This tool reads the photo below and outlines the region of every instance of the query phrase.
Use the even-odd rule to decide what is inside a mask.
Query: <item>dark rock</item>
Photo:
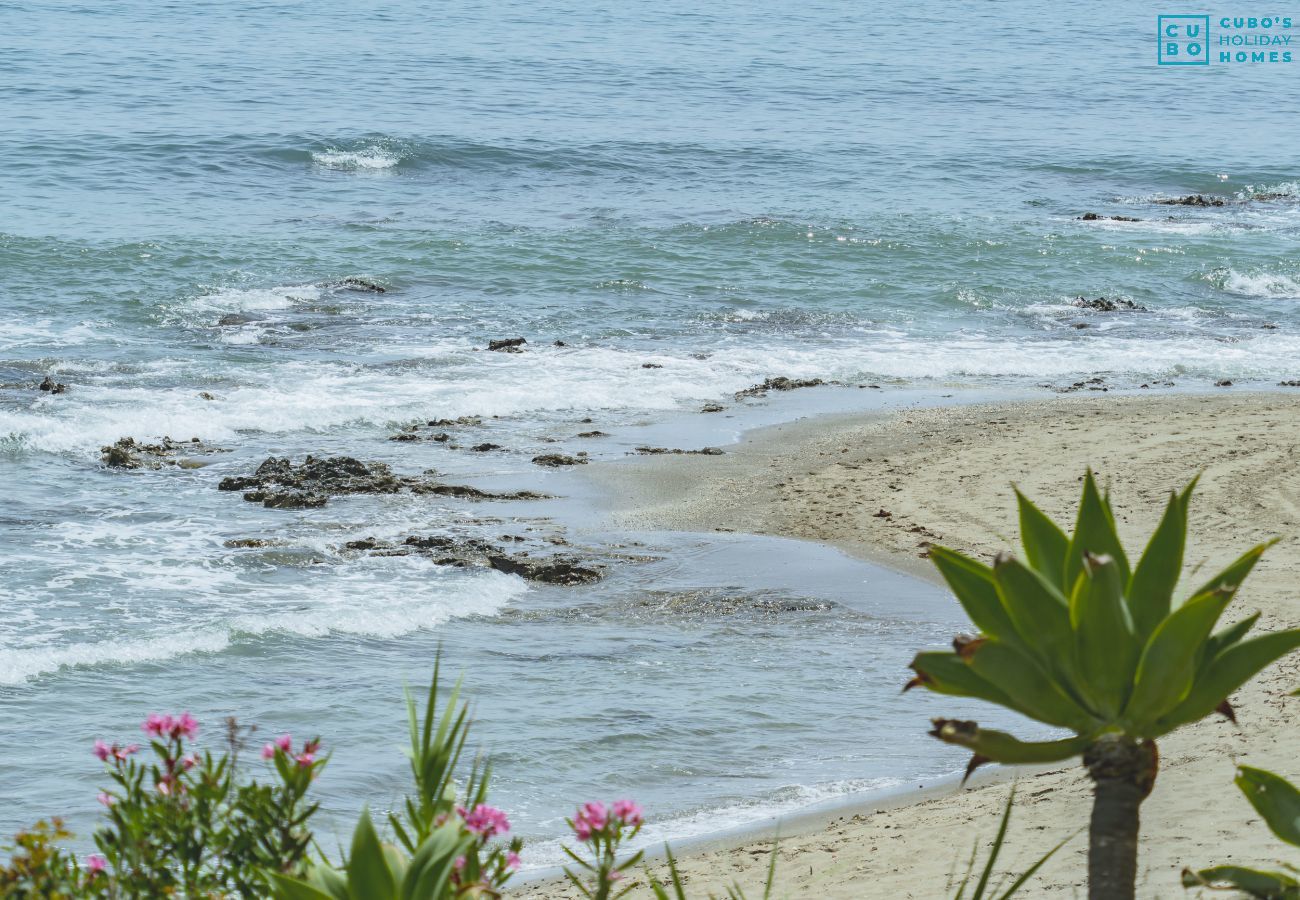
[[[387,288],[376,282],[368,279],[357,277],[348,277],[335,282],[336,286],[342,289],[376,293],[386,293]]]
[[[1279,382],[1279,386],[1292,387],[1300,387],[1300,380],[1286,380]]]
[[[411,493],[422,495],[452,496],[464,499],[479,500],[504,500],[509,501],[551,499],[549,495],[531,491],[491,492],[470,486],[433,483],[411,485]]]
[[[793,379],[783,376],[766,379],[763,383],[752,386],[735,394],[736,399],[764,396],[770,391],[788,391],[796,389],[819,386],[826,383],[820,378],[812,379]]]
[[[206,391],[202,391],[204,392],[199,392],[198,397],[205,400],[210,401],[214,401],[217,399],[216,396]]]
[[[1160,205],[1174,205],[1204,207],[1221,207],[1225,205],[1225,199],[1220,197],[1197,194],[1174,198],[1167,198],[1157,199],[1151,202]]]
[[[518,338],[498,339],[490,340],[487,349],[491,351],[516,353],[523,352],[521,347],[528,342],[523,338],[518,336]]]
[[[233,313],[222,316],[216,324],[220,327],[228,327],[239,326],[251,323],[256,320],[246,315]]]
[[[298,509],[319,508],[325,506],[328,499],[325,495],[294,490],[276,492],[261,492],[261,499],[264,507],[274,509]]]
[[[1078,218],[1083,221],[1098,221],[1107,220],[1127,222],[1138,222],[1142,220],[1140,218],[1118,215],[1110,216],[1099,215],[1095,213],[1088,212]]]
[[[1107,392],[1109,390],[1102,377],[1096,377],[1075,383],[1063,388],[1053,388],[1057,393],[1069,393],[1083,390],[1087,390]]]
[[[1085,329],[1091,327],[1088,323],[1073,323],[1071,327],[1075,329]]]
[[[716,403],[707,403],[701,408],[700,412],[705,413],[714,413],[723,411],[727,408],[724,405]]]
[[[144,468],[158,469],[165,464],[194,468],[199,464],[186,465],[187,460],[177,455],[181,454],[225,452],[220,448],[204,445],[197,437],[187,441],[176,441],[165,435],[158,443],[142,443],[130,437],[121,438],[112,445],[101,447],[101,457],[104,463],[110,467],[131,469]]]
[[[392,435],[388,438],[390,441],[407,442],[412,442],[421,440],[421,436],[417,433],[413,432],[403,432]]]
[[[363,539],[349,541],[344,544],[344,548],[348,550],[366,551],[390,547],[391,545],[386,542],[377,539],[373,537],[368,537]]]
[[[225,541],[224,546],[228,548],[237,549],[261,548],[275,545],[274,541],[262,538],[239,538]]]
[[[500,555],[495,555],[488,558],[489,565],[496,570],[511,574],[515,574],[529,580],[568,586],[593,583],[603,578],[603,573],[597,569],[581,565],[573,558],[556,556],[541,560]]]
[[[66,385],[62,383],[55,382],[48,374],[39,385],[39,390],[53,394],[61,394],[65,393],[69,390]]]
[[[482,424],[482,418],[477,416],[461,416],[455,419],[443,418],[425,422],[428,427],[477,426]]]
[[[1078,295],[1072,302],[1073,306],[1080,308],[1103,312],[1128,311],[1148,311],[1147,308],[1125,298],[1113,298],[1101,297],[1090,299]]]
[[[536,456],[531,461],[539,466],[553,467],[568,466],[586,464],[587,460],[583,458],[555,453]]]
[[[716,456],[723,455],[724,451],[720,448],[710,447],[694,450],[688,450],[660,447],[641,446],[636,448],[634,452],[643,455],[660,455],[664,454],[687,455],[701,455]]]
[[[576,437],[581,438],[596,438],[610,436],[606,433],[600,430],[584,431],[577,434]]]
[[[475,452],[485,452],[503,449],[501,445],[488,442],[487,442],[472,446],[471,449]]]
[[[564,347],[568,346],[564,341],[560,340],[553,341],[553,346],[558,347]]]
[[[641,368],[646,369],[661,369],[664,367],[660,364],[646,362],[648,363],[641,364]]]
[[[1228,379],[1222,379],[1215,382],[1215,386],[1222,387],[1227,387],[1233,385],[1232,381]]]

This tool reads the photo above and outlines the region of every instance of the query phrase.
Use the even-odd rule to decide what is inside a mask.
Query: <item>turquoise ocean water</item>
[[[537,471],[528,458],[595,427],[622,436],[595,455],[621,457],[643,427],[665,427],[770,375],[879,383],[886,390],[1036,392],[1098,375],[1120,389],[1149,383],[1266,385],[1300,376],[1300,191],[1289,67],[1157,68],[1154,7],[1106,1],[1064,12],[1057,4],[636,3],[126,3],[0,2],[0,791],[0,826],[7,832],[44,814],[65,814],[84,836],[95,821],[93,738],[127,734],[150,709],[193,709],[213,731],[230,712],[270,730],[319,731],[338,752],[321,787],[332,823],[401,792],[401,683],[421,681],[440,643],[477,698],[482,741],[498,751],[498,798],[547,863],[571,800],[631,793],[646,801],[662,835],[697,834],[838,796],[935,777],[961,765],[923,738],[924,716],[893,696],[910,649],[945,640],[961,618],[939,595],[868,567],[743,540],[638,536],[657,561],[619,566],[603,584],[577,590],[531,586],[513,576],[340,551],[346,540],[426,533],[489,536],[534,527],[547,509],[404,496],[337,500],[321,511],[268,511],[214,487],[269,455],[349,454],[413,473],[432,466],[468,482],[583,494],[578,475]],[[98,448],[120,438],[197,437],[227,449],[204,468],[123,473],[102,467]],[[467,415],[490,417],[464,436],[507,446],[491,456],[386,438],[408,423]],[[1075,296],[1125,298],[1148,309],[1099,314],[1070,305]],[[1153,200],[1195,192],[1227,198],[1223,207],[1160,206]],[[520,335],[530,342],[524,354],[483,353],[487,339]],[[382,295],[339,287],[350,276],[384,284]],[[252,551],[224,546],[246,536],[280,542]],[[46,374],[70,386],[64,395],[37,391]],[[1082,222],[1086,211],[1142,220]]]

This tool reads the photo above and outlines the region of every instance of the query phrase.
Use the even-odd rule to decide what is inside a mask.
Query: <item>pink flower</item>
[[[315,760],[314,754],[306,752],[303,752],[296,757],[296,761],[299,766],[305,768],[313,764]]]
[[[187,711],[182,713],[173,723],[172,738],[183,736],[189,739],[196,737],[199,727],[197,720]]]
[[[271,743],[264,744],[261,754],[263,759],[272,759],[276,755],[277,749],[275,744]]]
[[[156,713],[151,713],[141,725],[141,729],[144,733],[159,737],[162,737],[170,731],[174,722],[171,717]]]
[[[142,724],[141,728],[145,733],[161,738],[178,739],[182,737],[192,739],[197,735],[199,724],[190,713],[185,712],[178,717],[154,713],[150,714]]]
[[[96,757],[102,761],[107,761],[112,752],[110,746],[102,740],[97,739],[94,743],[94,753]]]
[[[627,799],[616,801],[612,806],[613,816],[627,825],[636,827],[643,824],[643,808],[632,800]]]
[[[503,835],[509,832],[510,824],[507,816],[503,811],[485,804],[479,804],[471,811],[466,811],[464,807],[458,807],[457,811],[464,821],[466,829],[479,835],[485,840],[499,834]]]
[[[274,742],[274,746],[286,753],[290,753],[292,746],[292,738],[290,734],[285,734],[278,737]]]
[[[576,836],[584,842],[589,840],[594,832],[601,831],[606,825],[608,821],[608,815],[604,804],[596,801],[583,804],[578,810],[572,823]]]
[[[182,758],[181,763],[183,769],[187,771],[193,768],[198,763],[195,754],[191,753]]]
[[[141,747],[137,744],[130,744],[124,747],[113,746],[113,756],[118,760],[124,760],[129,756],[137,752]]]
[[[107,807],[111,807],[115,801],[112,795],[105,792],[100,792],[97,797],[98,802]]]
[[[453,864],[455,871],[460,872],[466,864],[466,857],[463,855],[456,858]]]
[[[506,868],[511,871],[519,869],[521,864],[521,860],[519,854],[514,851],[508,851],[506,855]]]
[[[99,854],[90,854],[86,859],[87,869],[91,875],[96,875],[104,871],[108,862],[105,857]]]
[[[171,793],[170,781],[165,778],[159,781],[156,786],[156,790],[161,794],[168,797]]]

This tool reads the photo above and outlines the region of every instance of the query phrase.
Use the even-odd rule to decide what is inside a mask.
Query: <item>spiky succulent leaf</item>
[[[1254,567],[1264,552],[1277,541],[1274,539],[1258,545],[1247,551],[1240,557],[1204,584],[1196,591],[1196,595],[1204,594],[1215,590],[1226,589],[1235,592]]]
[[[946,719],[934,719],[931,735],[947,743],[965,747],[983,759],[1004,764],[1033,764],[1059,762],[1080,754],[1090,742],[1090,738],[1078,737],[1046,742],[1024,742],[1005,732],[980,728],[976,722]]]
[[[907,687],[922,686],[937,693],[976,698],[1014,708],[1014,703],[1010,696],[975,673],[956,652],[923,652],[916,655],[910,666],[918,675]]]
[[[1197,676],[1188,695],[1178,706],[1157,721],[1156,732],[1162,734],[1211,714],[1234,692],[1260,671],[1278,659],[1300,647],[1300,628],[1265,634],[1231,645],[1219,652]]]
[[[1065,685],[1072,683],[1075,675],[1073,637],[1070,626],[1068,604],[1064,596],[1040,574],[1012,557],[1003,554],[995,563],[993,570],[999,598],[1023,643],[1048,671],[1060,676]]]
[[[1170,712],[1189,695],[1203,646],[1232,595],[1229,590],[1216,590],[1191,598],[1161,622],[1147,643],[1138,666],[1133,692],[1123,714],[1125,723],[1135,734],[1146,737],[1156,737],[1155,721]]]
[[[1069,547],[1069,538],[1055,523],[1016,488],[1022,543],[1030,566],[1040,572],[1059,590],[1066,590],[1063,582],[1066,559]]]
[[[1152,536],[1129,581],[1126,592],[1130,610],[1139,639],[1144,642],[1169,613],[1182,566],[1186,537],[1187,507],[1194,482],[1181,493],[1171,493],[1164,515]]]
[[[1107,502],[1099,493],[1091,469],[1085,475],[1083,491],[1074,532],[1068,550],[1062,584],[1073,586],[1082,570],[1084,554],[1109,555],[1115,559],[1126,583],[1130,577],[1130,567],[1117,533],[1112,513]]]
[[[1039,721],[1084,732],[1094,729],[1101,722],[1061,689],[1053,678],[1032,658],[1007,645],[993,639],[987,639],[971,645],[964,653],[967,664],[974,673],[999,690],[1014,698],[1014,708]]]
[[[931,546],[929,556],[976,627],[985,634],[1009,641],[1019,640],[1014,625],[1002,605],[991,568],[956,551],[940,546]]]
[[[1070,599],[1070,620],[1075,635],[1080,674],[1086,682],[1102,716],[1111,721],[1122,710],[1128,698],[1141,649],[1123,592],[1124,586],[1118,565],[1112,557],[1086,554],[1084,568]]]
[[[1260,900],[1300,900],[1300,883],[1287,874],[1257,870],[1237,866],[1225,865],[1194,871],[1186,868],[1181,875],[1184,888],[1203,887],[1222,889],[1236,889]]]
[[[1264,819],[1276,836],[1294,846],[1300,846],[1300,791],[1288,781],[1269,771],[1241,765],[1235,782],[1255,809]]]

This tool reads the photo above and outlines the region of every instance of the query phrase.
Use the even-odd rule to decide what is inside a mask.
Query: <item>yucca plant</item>
[[[933,737],[973,751],[967,774],[982,763],[1049,764],[1081,755],[1095,788],[1090,826],[1089,891],[1090,900],[1124,900],[1135,895],[1140,805],[1153,788],[1158,767],[1157,738],[1218,711],[1232,719],[1228,696],[1267,665],[1300,645],[1300,629],[1246,637],[1258,614],[1215,633],[1215,624],[1269,543],[1251,549],[1176,605],[1173,596],[1183,563],[1188,507],[1196,480],[1170,497],[1164,516],[1135,566],[1131,566],[1120,540],[1108,495],[1104,497],[1087,471],[1073,534],[1068,535],[1017,490],[1024,561],[1002,553],[991,567],[947,548],[931,547],[930,556],[980,633],[954,640],[954,652],[921,652],[910,665],[917,675],[908,686],[989,701],[1073,734],[1063,739],[1028,742],[970,721],[934,719]]]
[[[1241,765],[1236,780],[1237,785],[1276,836],[1292,846],[1300,847],[1300,790],[1280,776],[1268,771]],[[1188,869],[1183,872],[1183,886],[1218,888],[1238,891],[1261,900],[1300,900],[1300,869],[1283,863],[1286,872],[1257,870],[1239,866],[1223,865],[1195,871]]]

